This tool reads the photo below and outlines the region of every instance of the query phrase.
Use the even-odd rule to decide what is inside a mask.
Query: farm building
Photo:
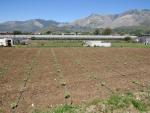
[[[139,41],[140,43],[144,43],[145,45],[150,44],[150,35],[144,35],[140,37],[139,36]]]
[[[101,42],[103,41],[84,41],[84,46],[89,47],[111,47],[111,43]]]
[[[0,37],[15,38],[19,38],[32,39],[36,39],[43,40],[41,39],[48,40],[96,40],[109,39],[118,40],[122,39],[123,40],[127,37],[131,37],[133,39],[137,38],[137,36],[127,36],[129,35],[121,36],[105,35],[0,35]]]
[[[8,47],[6,46],[10,47],[13,46],[13,39],[11,38],[0,38],[0,46]]]
[[[13,38],[13,43],[16,45],[20,44],[23,45],[28,45],[29,43],[29,39],[25,38]]]

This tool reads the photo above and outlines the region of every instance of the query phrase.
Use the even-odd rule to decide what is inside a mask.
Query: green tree
[[[108,28],[104,29],[104,30],[102,34],[105,35],[110,35],[112,33],[112,29]]]
[[[48,31],[44,34],[51,34],[53,32],[49,30],[50,31]]]
[[[15,31],[13,31],[14,36],[15,35],[19,35],[23,33],[22,32],[17,30]]]
[[[101,34],[100,29],[96,28],[98,29],[94,29],[96,30],[92,33],[95,35],[100,35]]]
[[[140,29],[138,29],[131,32],[132,35],[141,36],[143,33],[144,35],[144,30]]]
[[[130,42],[132,41],[132,38],[130,37],[125,37],[125,41]]]
[[[78,32],[75,32],[76,35],[78,35]]]

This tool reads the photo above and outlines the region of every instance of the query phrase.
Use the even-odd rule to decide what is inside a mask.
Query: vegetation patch
[[[147,105],[143,102],[139,100],[132,99],[132,103],[134,107],[140,111],[147,111]]]
[[[15,103],[11,103],[11,109],[15,109],[18,105],[17,102],[13,102]]]
[[[64,105],[57,107],[54,108],[50,110],[44,112],[39,110],[36,110],[31,113],[77,113],[77,107],[73,107],[75,106],[64,104],[66,105]]]
[[[0,77],[2,77],[7,71],[9,67],[9,66],[10,65],[6,64],[1,68],[0,69]]]
[[[147,45],[139,43],[129,43],[127,42],[115,43],[116,42],[112,43],[112,47],[116,47],[119,48],[117,47],[121,48],[119,47],[124,48],[122,47],[127,48],[150,48],[150,45]]]
[[[51,47],[83,47],[83,42],[82,41],[74,40],[33,40],[27,45],[22,45],[24,46],[20,45],[16,47],[44,47],[42,48]]]
[[[33,113],[113,113],[124,112],[128,112],[129,109],[134,112],[136,111],[139,112],[148,112],[149,110],[149,104],[142,100],[136,98],[134,94],[130,93],[126,93],[124,94],[114,94],[109,97],[108,98],[103,100],[99,99],[94,99],[93,101],[87,102],[82,104],[77,107],[78,106],[69,105],[67,104],[56,107],[49,110],[45,112],[35,110]]]
[[[130,101],[132,97],[129,95],[112,95],[106,102],[107,105],[110,106],[111,109],[118,109],[126,107],[128,107],[130,103]]]

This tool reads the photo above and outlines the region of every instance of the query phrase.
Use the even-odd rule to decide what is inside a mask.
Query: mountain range
[[[0,32],[11,32],[15,30],[17,30],[25,32],[36,32],[48,30],[55,31],[84,31],[97,28],[110,28],[115,29],[113,28],[128,27],[138,27],[143,26],[145,27],[150,26],[150,9],[142,9],[140,10],[136,9],[132,9],[134,10],[129,10],[119,14],[112,14],[108,15],[100,14],[91,14],[91,15],[84,18],[79,19],[72,22],[68,23],[57,22],[52,20],[34,19],[25,21],[10,21],[2,23],[0,23]]]

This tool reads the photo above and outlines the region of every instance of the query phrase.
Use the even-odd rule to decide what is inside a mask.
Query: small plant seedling
[[[66,86],[66,81],[61,81],[61,85],[64,86]]]
[[[122,74],[122,76],[126,76],[126,74]]]
[[[0,113],[3,113],[3,111],[1,107],[0,108]]]
[[[12,103],[11,104],[11,109],[14,109],[18,106],[16,102]]]
[[[81,68],[84,69],[84,66],[82,64]]]
[[[101,82],[101,86],[105,86],[105,82]]]
[[[3,74],[3,72],[0,72],[0,76],[4,75]]]
[[[28,79],[29,78],[25,78],[24,81],[27,81]]]
[[[139,83],[138,81],[132,81],[132,83],[136,84],[140,84]]]
[[[58,68],[57,72],[61,72],[60,68],[59,70]]]
[[[20,90],[20,92],[24,92],[26,88],[27,87],[21,87]]]
[[[97,77],[95,76],[92,77],[95,79],[97,79]]]
[[[70,98],[70,97],[69,93],[68,95],[65,95],[66,100],[67,99]]]
[[[125,65],[127,65],[126,61],[124,64]]]
[[[65,97],[64,95],[65,99],[69,99],[71,96],[69,92],[65,92]]]

